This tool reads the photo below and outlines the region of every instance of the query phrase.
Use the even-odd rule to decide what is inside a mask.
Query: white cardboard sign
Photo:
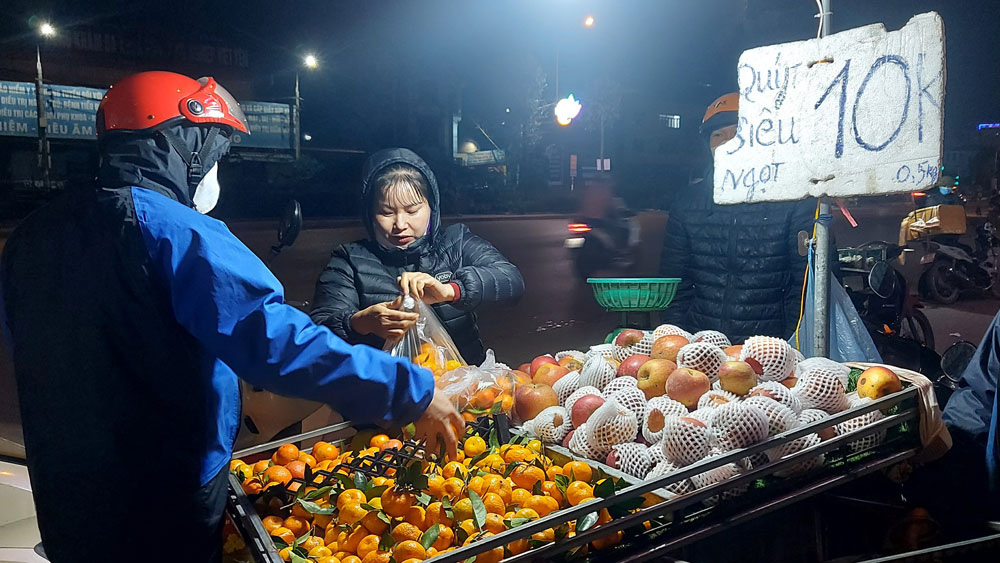
[[[852,196],[908,192],[932,186],[938,178],[942,155],[945,81],[944,26],[939,14],[932,12],[914,16],[901,30],[888,33],[882,23],[849,30],[819,39],[768,46],[745,51],[738,62],[739,120],[736,137],[715,150],[714,199],[718,204],[799,200],[809,196]]]

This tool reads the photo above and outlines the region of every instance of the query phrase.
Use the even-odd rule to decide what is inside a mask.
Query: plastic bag
[[[409,312],[418,312],[419,318],[415,325],[405,333],[399,341],[387,341],[383,350],[389,352],[392,356],[409,358],[412,362],[433,372],[436,378],[447,372],[466,365],[452,339],[432,308],[408,295],[403,300],[402,310]]]
[[[882,363],[882,358],[849,296],[834,275],[830,272],[829,331],[829,359],[839,362],[856,361]],[[815,322],[813,252],[809,253],[809,274],[804,305],[804,312],[798,331],[789,338],[789,343],[807,358],[815,356],[814,349],[814,328]]]
[[[513,414],[514,393],[518,384],[527,382],[518,378],[512,371],[496,361],[492,350],[487,350],[485,362],[480,366],[464,366],[447,372],[437,380],[436,385],[446,396],[450,397],[459,411],[477,417],[489,414],[503,413],[509,415]]]

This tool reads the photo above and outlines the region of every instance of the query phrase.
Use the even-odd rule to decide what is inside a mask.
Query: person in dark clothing
[[[682,278],[674,299],[664,314],[663,320],[689,331],[716,330],[725,333],[735,344],[755,335],[789,338],[794,332],[799,319],[802,287],[807,261],[798,251],[798,232],[812,232],[816,199],[794,202],[718,205],[713,202],[713,172],[710,167],[702,179],[695,181],[670,209],[660,270],[662,276]],[[718,98],[707,110],[702,123],[702,134],[707,136],[711,152],[734,136],[737,131],[738,94],[732,93]]]
[[[435,392],[432,373],[368,347],[352,347],[283,301],[283,288],[261,261],[218,221],[206,216],[218,200],[217,168],[235,130],[249,134],[247,122],[234,98],[211,78],[196,80],[170,72],[144,72],[126,78],[111,87],[101,102],[97,118],[101,162],[97,188],[66,194],[28,217],[9,238],[0,263],[5,335],[14,366],[28,464],[40,532],[49,561],[102,561],[139,553],[147,560],[219,561],[227,475],[240,417],[238,377],[273,392],[324,401],[352,420],[375,423],[416,423],[419,435],[450,437],[450,449],[464,423],[447,398]]]
[[[400,310],[403,295],[413,295],[432,305],[466,362],[479,365],[485,358],[485,350],[479,335],[475,311],[484,303],[515,302],[524,292],[524,283],[519,270],[487,241],[475,235],[463,223],[441,228],[438,186],[433,172],[419,156],[406,148],[392,148],[373,154],[364,164],[362,190],[362,219],[369,235],[367,239],[336,247],[317,283],[311,317],[317,323],[327,326],[348,342],[382,348],[387,339],[398,339],[417,319],[416,314]]]

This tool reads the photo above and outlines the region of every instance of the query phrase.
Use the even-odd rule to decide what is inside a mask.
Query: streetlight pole
[[[40,54],[40,45],[36,40],[36,77],[35,84],[37,127],[39,145],[38,152],[38,166],[42,172],[45,190],[51,190],[51,180],[50,176],[51,162],[51,155],[49,142],[47,136],[47,110],[45,102],[45,96],[43,72]],[[39,26],[38,32],[43,38],[55,35],[55,28],[49,23],[45,22]]]
[[[301,153],[300,113],[301,109],[301,103],[299,81],[299,72],[296,70],[295,79],[294,106],[293,110],[294,114],[294,118],[292,121],[293,135],[294,139],[293,143],[295,160],[298,161],[300,157]]]

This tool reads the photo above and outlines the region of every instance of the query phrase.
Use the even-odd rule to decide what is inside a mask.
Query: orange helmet
[[[245,133],[249,133],[246,117],[231,94],[211,77],[204,77],[197,80],[176,73],[160,71],[138,73],[125,78],[112,86],[103,97],[98,110],[97,128],[99,138],[110,131],[131,131],[146,130],[168,123],[184,120],[198,124],[217,124],[227,126]]]
[[[739,94],[734,92],[721,96],[709,105],[704,115],[700,129],[702,134],[710,134],[711,132],[724,127],[736,125],[738,120]]]

